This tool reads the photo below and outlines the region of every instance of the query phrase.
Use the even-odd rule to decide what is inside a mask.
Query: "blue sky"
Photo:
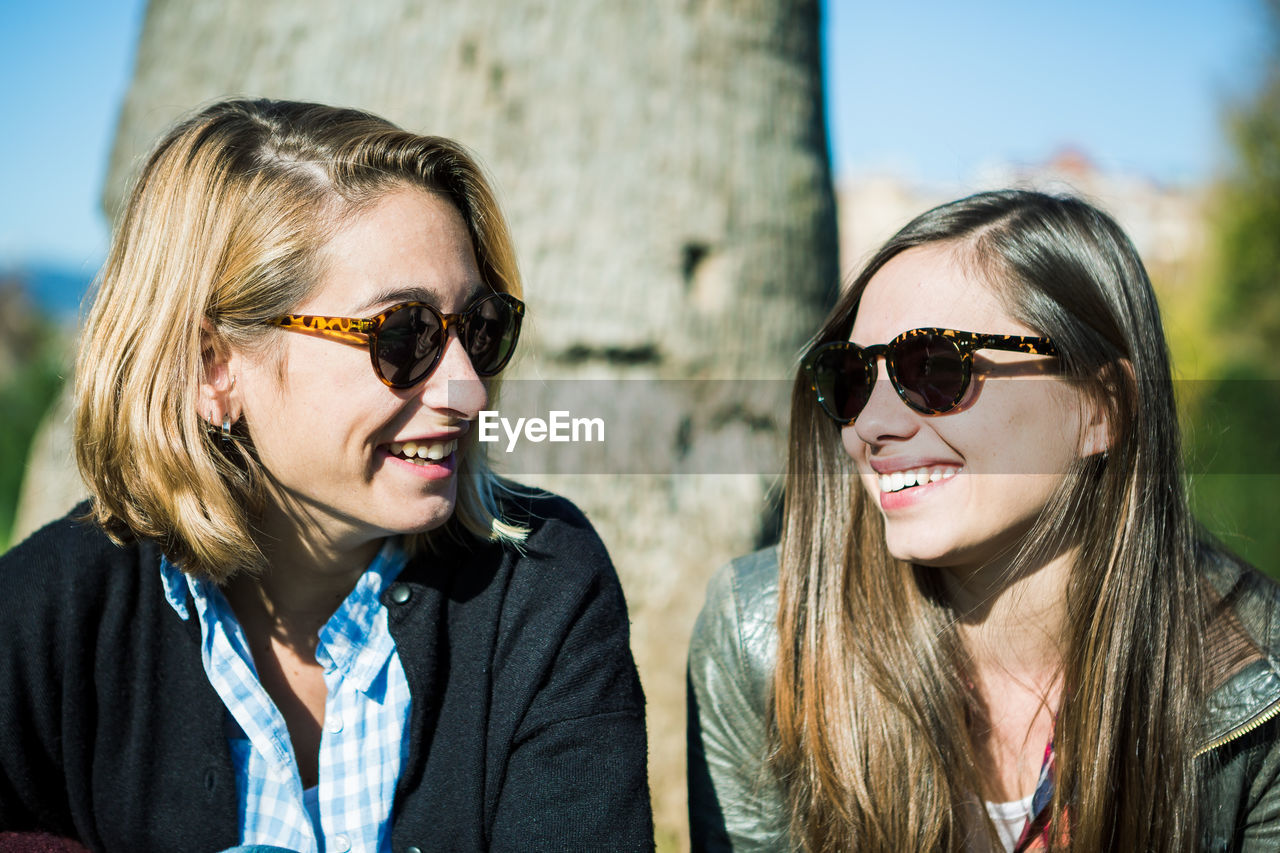
[[[932,182],[961,181],[987,162],[1037,163],[1067,145],[1080,149],[1103,169],[1137,173],[1175,184],[1208,178],[1223,162],[1220,114],[1226,98],[1249,90],[1265,54],[1262,0],[1071,0],[1067,2],[996,0],[962,3],[933,0],[899,4],[829,0],[826,37],[829,115],[837,171],[887,171]]]
[[[106,252],[107,227],[99,206],[99,193],[105,174],[114,125],[132,68],[133,54],[141,24],[145,0],[52,0],[29,3],[7,0],[0,28],[0,100],[6,128],[0,139],[0,270],[30,260],[51,261],[77,269],[96,269]]]
[[[922,0],[894,4],[861,0],[827,0],[828,117],[837,174],[888,172],[923,183],[958,183],[991,162],[1035,163],[1068,145],[1082,150],[1105,170],[1140,173],[1173,184],[1208,179],[1224,162],[1219,115],[1224,98],[1249,89],[1264,49],[1260,0],[1073,0],[1069,3],[1026,0]],[[91,272],[104,255],[107,233],[98,202],[116,116],[127,85],[145,0],[58,0],[23,4],[8,0],[0,28],[0,99],[6,119],[0,152],[0,269],[31,261],[48,261]]]

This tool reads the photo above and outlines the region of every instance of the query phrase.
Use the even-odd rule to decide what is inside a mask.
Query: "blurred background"
[[[1272,576],[1280,576],[1280,440],[1280,112],[1280,0],[1013,2],[878,4],[852,0],[670,0],[635,6],[592,0],[475,0],[467,9],[434,0],[371,0],[356,7],[331,0],[108,0],[53,0],[8,7],[0,34],[0,96],[8,130],[0,144],[0,550],[67,509],[76,494],[62,395],[82,298],[105,255],[111,218],[139,156],[175,118],[224,93],[303,98],[369,108],[415,131],[453,135],[472,147],[494,175],[519,249],[534,323],[519,378],[782,378],[842,279],[883,239],[926,207],[981,189],[1023,184],[1082,193],[1115,215],[1143,253],[1160,296],[1177,373],[1195,510],[1209,530]],[[614,554],[631,603],[635,649],[650,704],[652,782],[661,848],[686,846],[683,811],[683,654],[707,578],[721,561],[771,540],[778,478],[729,474],[655,478],[547,477],[545,483],[585,506]],[[746,405],[705,423],[674,417],[671,445],[684,455],[749,429],[776,451],[781,434]]]

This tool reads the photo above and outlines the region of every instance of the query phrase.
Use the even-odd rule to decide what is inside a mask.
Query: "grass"
[[[0,552],[8,550],[29,448],[42,419],[56,399],[62,387],[66,370],[64,348],[61,334],[45,320],[37,319],[23,358],[0,388]]]

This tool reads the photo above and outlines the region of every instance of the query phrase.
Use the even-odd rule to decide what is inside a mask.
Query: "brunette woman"
[[[713,580],[691,650],[690,808],[696,849],[1127,851],[1273,850],[1280,846],[1280,609],[1275,586],[1201,537],[1187,507],[1169,363],[1155,297],[1135,249],[1112,219],[1080,200],[1012,190],[978,195],[923,213],[881,248],[845,292],[802,360],[794,391],[783,533],[780,547],[734,561]]]

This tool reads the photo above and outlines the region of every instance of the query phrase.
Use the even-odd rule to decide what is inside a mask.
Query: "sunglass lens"
[[[508,362],[514,351],[520,328],[521,317],[513,305],[500,295],[484,299],[473,306],[467,314],[460,334],[475,371],[482,376],[490,376],[499,372]]]
[[[907,402],[914,408],[924,413],[938,413],[947,411],[959,403],[967,380],[967,371],[961,351],[950,338],[935,334],[922,334],[903,339],[894,346],[893,359],[897,385]]]
[[[865,406],[869,398],[871,389],[866,366],[860,350],[853,348],[831,348],[822,351],[815,360],[813,366],[813,378],[820,402],[826,412],[838,421],[847,422],[853,421]]]
[[[387,315],[378,331],[377,356],[382,376],[394,387],[409,387],[421,380],[434,366],[443,350],[444,339],[439,318],[429,309],[423,306],[404,306]]]

